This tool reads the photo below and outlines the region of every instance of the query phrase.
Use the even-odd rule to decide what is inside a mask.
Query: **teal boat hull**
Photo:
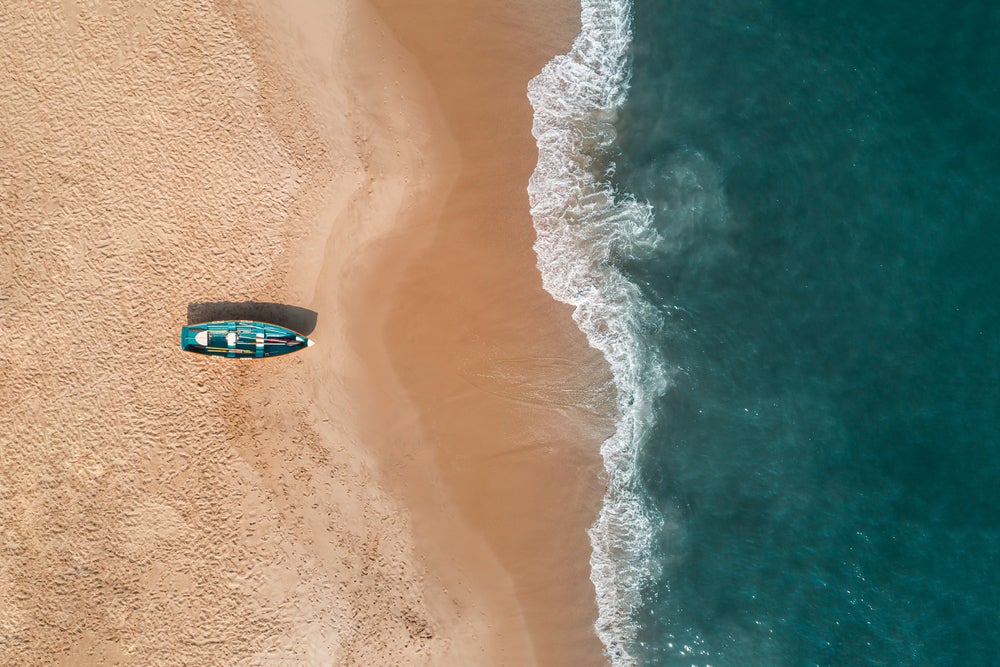
[[[299,333],[278,325],[268,323],[240,320],[242,321],[219,321],[202,323],[183,327],[181,333],[181,349],[192,353],[229,358],[260,358],[284,355],[304,349],[313,345],[314,341]]]

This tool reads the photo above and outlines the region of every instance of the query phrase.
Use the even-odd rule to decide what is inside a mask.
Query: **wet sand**
[[[580,26],[577,3],[461,2],[432,8],[387,0],[375,4],[429,77],[459,151],[460,169],[440,208],[413,218],[434,225],[433,239],[405,268],[392,299],[384,331],[393,367],[420,413],[422,441],[439,469],[447,505],[423,497],[413,504],[425,540],[445,541],[455,522],[451,502],[470,529],[481,534],[510,581],[514,598],[504,616],[522,620],[531,637],[531,648],[539,665],[604,664],[600,643],[591,629],[597,612],[589,576],[590,545],[585,531],[595,519],[600,495],[598,444],[611,432],[609,378],[603,361],[573,324],[570,310],[543,291],[531,244],[534,239],[525,186],[537,158],[525,85],[555,53],[567,51]],[[375,271],[390,275],[402,251],[391,248]],[[421,488],[419,473],[399,472],[409,488]],[[456,578],[474,585],[458,566]]]
[[[304,0],[245,4],[226,0],[146,8],[115,2],[14,3],[0,8],[0,96],[0,163],[0,323],[6,343],[0,359],[0,664],[600,664],[585,532],[600,496],[596,446],[607,429],[604,370],[563,309],[542,292],[530,247],[532,235],[524,187],[534,159],[524,84],[575,32],[576,6],[559,7],[551,16],[499,2],[433,6]],[[315,347],[291,357],[244,363],[180,354],[177,336],[192,303],[286,302],[316,311]]]

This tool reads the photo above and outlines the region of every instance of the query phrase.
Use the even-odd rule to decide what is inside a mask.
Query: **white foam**
[[[568,54],[555,57],[528,85],[528,95],[534,110],[533,132],[539,149],[539,160],[528,187],[537,240],[534,246],[545,288],[557,299],[574,306],[574,318],[592,346],[601,351],[609,362],[617,389],[618,420],[615,433],[600,446],[607,474],[607,490],[599,517],[589,532],[592,545],[591,578],[596,588],[599,616],[595,627],[614,666],[636,663],[628,648],[637,633],[631,618],[640,602],[640,590],[653,574],[651,547],[659,519],[648,512],[641,499],[635,458],[652,422],[653,401],[666,389],[665,365],[655,352],[641,345],[640,333],[656,326],[657,314],[615,264],[616,256],[633,257],[653,248],[658,242],[650,206],[614,192],[610,184],[596,175],[597,159],[613,145],[615,115],[627,96],[629,72],[627,54],[631,39],[631,15],[628,0],[582,0],[582,29]]]

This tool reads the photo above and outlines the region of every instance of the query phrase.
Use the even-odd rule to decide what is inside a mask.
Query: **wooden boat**
[[[217,321],[185,326],[181,332],[181,350],[202,354],[230,358],[260,358],[288,354],[314,345],[314,341],[299,333],[278,325],[253,321],[239,320],[237,321]]]

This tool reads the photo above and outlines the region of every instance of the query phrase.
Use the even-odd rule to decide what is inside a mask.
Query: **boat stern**
[[[206,347],[208,343],[208,331],[204,329],[194,326],[184,326],[181,330],[180,343],[181,349],[185,351],[189,351],[193,348]]]

